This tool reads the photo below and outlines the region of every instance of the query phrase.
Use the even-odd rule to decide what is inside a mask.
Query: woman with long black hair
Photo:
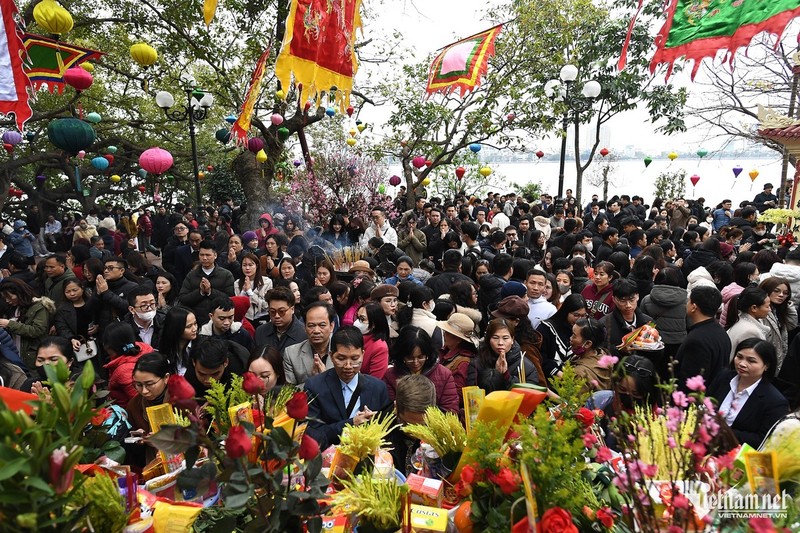
[[[542,359],[542,366],[547,378],[551,378],[557,374],[572,355],[570,341],[573,326],[578,320],[587,316],[586,303],[583,297],[579,294],[571,294],[566,298],[557,312],[550,318],[541,322],[537,328],[542,337],[541,351]]]
[[[170,363],[172,372],[182,376],[190,364],[190,349],[193,342],[197,339],[198,327],[196,316],[190,309],[180,306],[174,306],[167,314],[164,321],[159,347],[159,351],[166,356]]]

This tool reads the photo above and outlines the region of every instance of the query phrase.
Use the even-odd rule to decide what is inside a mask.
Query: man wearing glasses
[[[129,303],[127,299],[127,294],[139,286],[137,283],[130,281],[124,277],[128,262],[119,257],[111,257],[104,262],[104,275],[98,275],[95,280],[96,292],[101,304],[100,315],[100,325],[103,326],[115,319],[123,320],[129,311]]]
[[[295,296],[288,287],[275,287],[267,292],[265,298],[268,304],[268,312],[271,321],[256,328],[255,343],[259,350],[263,350],[267,347],[274,347],[283,355],[286,348],[305,341],[307,337],[304,325],[300,319],[294,316]]]
[[[338,444],[345,424],[360,425],[372,419],[379,412],[392,407],[385,382],[360,372],[364,352],[362,334],[356,327],[348,326],[337,331],[331,339],[331,358],[333,367],[308,379],[305,384],[305,389],[310,398],[308,417],[309,421],[308,434],[318,442],[322,450],[333,444]]]
[[[397,247],[398,237],[395,229],[391,227],[386,217],[386,212],[384,208],[380,206],[376,206],[371,211],[371,215],[372,222],[367,228],[361,239],[362,246],[366,245],[371,238],[375,237],[379,237],[386,243],[390,243]]]
[[[125,318],[128,323],[132,325],[139,341],[152,346],[159,346],[160,336],[165,314],[157,310],[156,297],[152,288],[148,284],[137,286],[127,294],[127,298],[129,305],[128,309],[129,313]]]

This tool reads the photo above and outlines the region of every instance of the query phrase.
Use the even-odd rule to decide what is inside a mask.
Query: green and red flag
[[[481,78],[487,70],[488,60],[494,53],[494,43],[502,28],[503,23],[489,29],[458,41],[443,48],[433,61],[430,67],[426,91],[429,95],[437,92],[448,94],[458,90],[462,97],[481,83]]]
[[[46,85],[49,92],[55,92],[62,93],[65,87],[63,75],[67,69],[93,59],[99,59],[105,53],[56,40],[38,35],[26,33],[21,37],[27,53],[27,63],[24,68],[25,72],[37,90]]]
[[[747,46],[756,35],[766,32],[780,37],[791,20],[800,15],[800,2],[796,0],[668,0],[666,6],[667,20],[656,36],[657,49],[649,67],[653,72],[662,63],[668,64],[667,77],[671,74],[675,61],[682,57],[693,61],[692,78],[696,75],[702,60],[707,57],[714,57],[721,50],[726,50],[728,63],[732,66],[735,53],[739,48]],[[624,58],[619,62],[624,66]]]

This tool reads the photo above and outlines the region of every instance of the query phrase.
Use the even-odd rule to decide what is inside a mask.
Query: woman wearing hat
[[[439,321],[438,326],[443,333],[443,346],[439,358],[439,363],[452,372],[459,399],[459,404],[463,410],[463,400],[461,389],[466,386],[477,384],[468,380],[469,368],[477,354],[477,349],[478,340],[474,334],[475,323],[468,316],[461,313],[454,313],[445,321]]]
[[[509,389],[512,384],[519,382],[520,368],[524,369],[525,381],[529,383],[538,384],[539,380],[535,366],[529,359],[522,357],[520,346],[516,343],[514,335],[515,329],[514,321],[501,318],[495,318],[489,322],[483,342],[470,368],[469,382],[477,382],[479,386],[485,381],[498,382],[502,389]]]
[[[354,262],[348,272],[356,277],[363,277],[368,279],[374,282],[375,278],[375,273],[366,260],[359,260]]]

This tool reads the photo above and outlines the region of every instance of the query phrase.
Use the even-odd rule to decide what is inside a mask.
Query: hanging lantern
[[[415,168],[419,169],[425,166],[426,160],[423,156],[417,156],[412,159],[412,164]]]
[[[57,35],[61,35],[69,32],[73,26],[73,19],[70,13],[62,6],[54,0],[43,0],[34,7],[33,14],[36,23],[48,33]]]
[[[296,168],[300,167],[303,163],[302,160],[298,159],[295,159],[293,162],[294,167]]]
[[[608,149],[604,147],[599,152],[602,157],[605,157],[610,153]]]
[[[266,153],[263,149],[260,149],[256,154],[256,159],[258,163],[262,164],[267,161],[268,157]]]
[[[738,178],[739,174],[743,171],[743,168],[740,166],[738,165],[734,167],[733,166],[732,170],[735,179]]]
[[[358,133],[357,129],[351,128],[348,132],[351,137],[355,137]]]
[[[117,151],[118,150],[116,146],[115,146],[112,145],[107,147],[108,152],[112,154],[115,154]]]
[[[119,183],[121,180],[121,176],[117,174],[112,174],[109,179],[113,183]]]
[[[86,90],[93,84],[93,77],[91,73],[79,67],[71,67],[64,72],[63,77],[64,82],[79,92]]]
[[[11,187],[8,194],[18,199],[22,197],[24,193],[25,192],[17,188]]]
[[[279,100],[284,100],[285,98],[285,92],[282,90],[277,90],[275,93],[276,98]]]
[[[389,178],[389,184],[392,186],[397,186],[401,183],[401,179],[398,175],[394,175]]]
[[[147,171],[145,169],[141,168],[137,171],[137,173],[141,179],[145,179],[147,175]]]
[[[275,113],[271,115],[271,123],[276,126],[280,126],[284,121],[284,117],[277,113]]]
[[[422,186],[426,187],[430,185],[431,181],[429,177],[427,177],[423,179],[421,183]]]
[[[22,141],[22,136],[18,131],[10,130],[3,133],[2,137],[2,141],[4,144],[8,144],[14,147]]]
[[[351,147],[352,147],[358,142],[353,138],[351,137],[346,139],[346,144]]]
[[[198,175],[198,179],[202,181],[205,179],[206,175],[207,174],[203,171],[199,171],[197,175]]]
[[[138,191],[142,194],[144,194],[146,191],[146,189],[144,185],[141,185],[137,187]]]
[[[89,123],[96,124],[102,121],[102,117],[99,113],[95,112],[91,112],[86,115],[86,119]]]
[[[232,124],[236,122],[237,118],[236,116],[231,114],[225,117],[225,121],[230,124]]]
[[[696,154],[701,158],[705,157],[708,154],[708,150],[704,149],[705,148],[701,148],[697,150]]]
[[[156,175],[162,174],[168,170],[173,165],[174,161],[172,155],[166,150],[157,147],[153,147],[146,150],[141,154],[138,161],[141,168],[149,173]]]
[[[643,160],[644,163],[646,168],[649,167],[649,166],[652,162],[653,161],[651,157],[647,156],[646,156]]]
[[[81,120],[72,118],[53,119],[48,125],[48,138],[52,144],[70,154],[75,155],[91,146],[95,142],[96,134],[93,128],[88,124]]]
[[[231,134],[229,130],[225,128],[221,128],[216,131],[215,136],[216,140],[222,144],[227,144],[231,139]]]
[[[290,135],[290,130],[284,126],[283,126],[279,128],[278,128],[277,132],[279,138],[282,142],[287,140]]]
[[[433,161],[428,159],[426,159],[425,162],[425,166],[430,167],[433,165]]]
[[[542,150],[538,150],[535,154],[537,157],[537,158],[541,159],[545,154]]]
[[[85,150],[80,150],[77,155],[77,156],[79,160],[83,160],[84,159],[86,154]]]
[[[481,149],[481,145],[477,143],[473,143],[469,145],[469,149],[474,153],[478,153]]]
[[[673,151],[668,154],[668,159],[669,157],[670,161],[674,161],[678,156],[678,153],[677,153]]]
[[[206,168],[206,170],[210,172],[214,170],[214,167],[212,165],[208,165]]]
[[[755,169],[754,169],[749,172],[749,176],[751,180],[751,182],[756,180],[759,175],[759,171]]]
[[[354,112],[354,107],[351,105],[346,108],[346,112],[348,116],[348,117],[352,117],[352,116]]]
[[[264,148],[265,144],[262,138],[255,137],[248,140],[247,147],[249,151],[255,154]]]
[[[465,174],[466,170],[463,166],[460,166],[455,169],[455,174],[458,179],[462,179]]]
[[[336,114],[336,112],[335,108],[331,107],[328,107],[325,112],[327,116],[332,117]]]
[[[36,134],[30,131],[28,131],[25,135],[26,140],[30,143],[31,143],[35,140],[36,136]]]
[[[14,146],[8,143],[3,143],[3,146],[6,151],[10,154],[13,152],[14,148]]]
[[[508,114],[506,118],[509,123],[510,123],[514,121],[516,117],[515,113],[512,112]]]
[[[492,169],[487,166],[485,166],[480,168],[479,172],[483,177],[487,177],[493,173]]]
[[[86,61],[79,65],[79,67],[84,69],[85,70],[90,73],[93,73],[95,69],[94,64],[90,62]]]
[[[44,175],[37,175],[35,179],[37,186],[41,187],[46,181],[47,177]]]
[[[114,163],[114,156],[110,154],[105,154],[103,157],[108,161],[109,165],[113,165]]]
[[[101,171],[106,170],[109,166],[109,162],[106,158],[98,156],[92,159],[91,163],[93,167]]]
[[[699,176],[695,174],[690,177],[690,180],[694,188],[695,185],[696,186],[700,179],[700,176]]]
[[[157,51],[147,43],[141,42],[135,44],[130,47],[130,55],[137,64],[142,67],[150,67],[157,61],[158,57]]]
[[[363,132],[367,127],[367,124],[363,123],[359,123],[361,124],[357,124],[357,128],[359,132]]]
[[[175,180],[174,176],[170,174],[166,176],[166,179],[169,184],[173,184]]]

